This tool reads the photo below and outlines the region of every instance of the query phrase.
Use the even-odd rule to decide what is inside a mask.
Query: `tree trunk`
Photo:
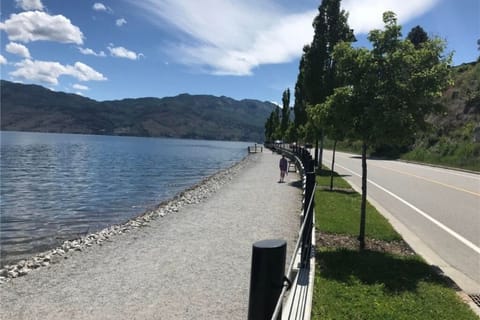
[[[360,233],[358,238],[361,251],[365,248],[365,235],[366,213],[366,209],[367,187],[367,158],[366,160],[367,147],[366,142],[363,142],[362,147],[362,186],[361,205],[360,228]]]
[[[318,165],[321,169],[322,166],[323,160],[323,153],[324,137],[323,130],[321,131],[320,140],[320,147],[319,154],[320,152]]]
[[[318,168],[318,157],[319,145],[319,141],[317,137],[315,140],[315,151],[314,158],[315,164]],[[321,167],[320,168],[321,170]]]
[[[337,140],[334,140],[333,150],[332,157],[331,169],[330,186],[330,191],[333,191],[333,187],[334,171],[335,159],[335,155]]]

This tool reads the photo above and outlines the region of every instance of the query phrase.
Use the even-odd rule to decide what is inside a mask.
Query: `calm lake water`
[[[237,162],[247,154],[248,143],[154,138],[123,137],[37,133],[1,132],[0,178],[0,252],[2,265],[56,246],[65,240],[75,238],[83,234],[100,230],[107,226],[123,222],[157,205],[208,176]]]

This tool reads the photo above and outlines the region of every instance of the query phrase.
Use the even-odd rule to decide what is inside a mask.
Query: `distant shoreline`
[[[257,143],[252,141],[240,140],[231,140],[223,139],[223,140],[203,138],[189,137],[165,136],[128,135],[118,134],[109,134],[93,133],[71,132],[63,132],[41,131],[30,131],[26,130],[24,131],[14,130],[10,130],[0,129],[0,135],[2,132],[15,133],[24,133],[43,134],[76,135],[95,136],[112,137],[135,138],[162,139],[167,139],[171,140],[175,139],[182,140],[201,141],[224,142],[230,142],[251,143]],[[256,142],[261,145],[264,142]]]

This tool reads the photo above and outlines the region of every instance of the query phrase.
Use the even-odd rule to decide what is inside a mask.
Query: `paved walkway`
[[[247,318],[252,245],[255,241],[272,238],[282,238],[287,240],[289,251],[293,248],[299,225],[298,215],[300,208],[301,190],[293,185],[299,179],[298,175],[290,173],[284,184],[277,183],[279,174],[278,167],[279,155],[267,151],[253,156],[229,184],[202,203],[182,208],[178,213],[154,220],[149,226],[116,236],[113,241],[78,253],[60,263],[36,270],[24,277],[18,278],[0,286],[0,319],[164,319],[243,319]]]

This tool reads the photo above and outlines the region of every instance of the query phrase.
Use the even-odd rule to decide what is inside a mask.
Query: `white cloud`
[[[157,0],[131,1],[143,10],[149,19],[160,27],[165,28],[166,23],[188,36],[188,42],[173,43],[165,48],[173,59],[185,64],[200,67],[209,73],[235,75],[248,75],[252,73],[252,69],[262,64],[282,63],[291,61],[301,55],[303,46],[311,41],[313,36],[312,22],[317,12],[316,9],[299,13],[288,13],[273,0],[267,1],[246,0],[242,1],[207,0],[203,2],[183,0]]]
[[[0,65],[3,64],[7,64],[7,60],[4,56],[0,54]]]
[[[23,9],[24,10],[41,10],[41,11],[45,8],[40,0],[15,0],[17,7],[19,7]]]
[[[380,29],[384,27],[383,18],[383,13],[387,11],[392,11],[396,13],[398,21],[401,24],[409,21],[414,18],[422,15],[432,9],[440,0],[404,0],[400,1],[396,0],[365,0],[361,1],[355,0],[344,0],[342,3],[342,7],[349,12],[349,24],[351,28],[353,28],[356,34],[363,34],[367,33],[373,29]]]
[[[281,7],[276,0],[248,0],[238,1],[216,0],[193,1],[189,0],[129,0],[131,4],[137,6],[152,23],[167,31],[173,28],[172,34],[181,34],[175,41],[163,46],[173,59],[186,65],[199,67],[208,73],[227,75],[251,75],[254,68],[263,64],[285,63],[301,56],[304,45],[311,42],[313,37],[312,21],[318,12],[317,8],[307,11],[293,12],[286,7]],[[387,10],[392,10],[398,14],[399,21],[404,22],[429,10],[440,0],[363,0],[344,0],[343,6],[350,12],[350,24],[357,34],[367,32],[374,28],[382,27],[382,13]]]
[[[101,12],[106,12],[110,14],[114,13],[113,12],[113,11],[110,7],[106,6],[102,3],[97,3],[99,2],[95,3],[94,4],[92,7],[93,10]]]
[[[92,6],[93,10],[98,11],[107,11],[107,7],[103,4],[101,3],[94,3],[93,8]]]
[[[120,27],[121,26],[127,23],[127,21],[123,18],[118,19],[116,21],[116,25]]]
[[[2,23],[0,23],[0,30],[4,30],[8,35],[9,40],[27,43],[31,41],[45,40],[66,43],[70,43],[83,44],[83,35],[79,28],[72,24],[70,20],[62,15],[57,15],[53,16],[41,11],[28,11],[17,14],[12,14],[9,19]]]
[[[21,44],[13,42],[11,42],[6,45],[6,51],[13,54],[18,55],[25,58],[31,58],[30,53],[27,47]]]
[[[89,66],[81,62],[76,62],[73,67],[71,66],[67,66],[67,67],[69,71],[67,74],[74,76],[76,78],[81,81],[89,81],[93,80],[97,81],[106,80],[108,79],[102,75],[104,74],[99,73]]]
[[[106,55],[104,51],[102,51],[98,52],[98,53],[93,50],[89,48],[86,48],[78,47],[79,50],[82,54],[87,55],[92,55],[101,57],[105,57]]]
[[[58,62],[48,61],[43,61],[26,59],[14,65],[18,68],[9,74],[13,77],[32,81],[36,81],[53,85],[58,85],[58,78],[63,75],[69,75],[81,81],[89,81],[94,80],[98,81],[103,80],[107,80],[107,78],[87,65],[77,61],[73,66],[69,65],[63,65]]]
[[[77,90],[81,90],[85,91],[89,90],[89,87],[84,85],[79,84],[75,84],[71,87]]]
[[[140,58],[144,54],[138,53],[138,54],[133,51],[127,49],[121,46],[119,47],[113,47],[109,46],[108,49],[109,50],[111,55],[115,57],[131,59],[132,60],[136,60]]]
[[[58,84],[58,77],[66,73],[66,67],[57,62],[43,61],[34,61],[27,59],[14,65],[18,68],[18,69],[10,73],[11,76],[27,80],[31,80],[56,85]]]
[[[210,44],[204,44],[197,46],[190,46],[174,47],[173,52],[180,53],[180,61],[186,64],[193,65],[203,65],[205,70],[211,73],[219,75],[248,75],[252,74],[252,69],[263,64],[272,64],[289,62],[296,58],[301,54],[303,46],[311,41],[313,34],[311,23],[315,14],[314,12],[309,12],[302,14],[295,14],[289,15],[277,20],[275,24],[264,28],[262,31],[254,35],[250,42],[246,41],[241,47],[236,44],[229,45],[222,47]]]

